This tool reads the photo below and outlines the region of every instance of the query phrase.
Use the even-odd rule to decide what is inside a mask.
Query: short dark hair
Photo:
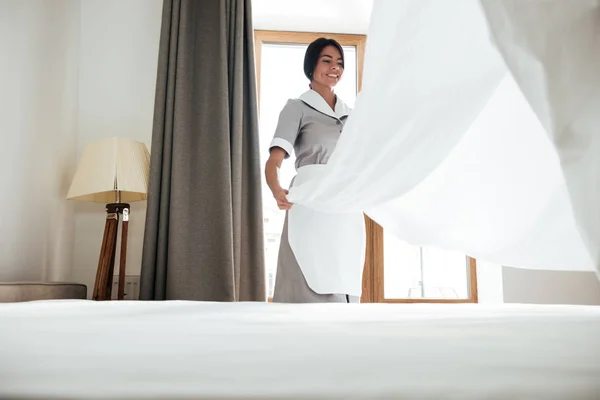
[[[318,61],[320,55],[322,51],[325,47],[332,46],[336,48],[340,53],[342,60],[342,64],[343,66],[345,61],[343,49],[342,47],[336,40],[327,38],[319,38],[314,41],[310,43],[306,51],[304,61],[304,72],[307,78],[312,81],[313,72]]]

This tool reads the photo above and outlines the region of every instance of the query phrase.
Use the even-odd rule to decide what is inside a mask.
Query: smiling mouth
[[[328,77],[338,79],[338,75],[332,74],[327,74]]]

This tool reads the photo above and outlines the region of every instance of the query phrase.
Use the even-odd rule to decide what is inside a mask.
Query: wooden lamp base
[[[123,300],[125,295],[124,290],[125,272],[126,266],[128,225],[130,209],[130,205],[126,203],[111,203],[106,205],[106,221],[93,294],[93,300],[110,300],[112,289],[117,241],[120,215],[123,215],[121,238],[118,291],[118,300]]]

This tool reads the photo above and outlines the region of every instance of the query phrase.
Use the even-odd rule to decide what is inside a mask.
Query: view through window
[[[447,251],[434,248],[412,246],[392,235],[384,232],[384,299],[468,299],[470,295],[470,288],[469,275],[470,263],[469,258],[459,252]]]

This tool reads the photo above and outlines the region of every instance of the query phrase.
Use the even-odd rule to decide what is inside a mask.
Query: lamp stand
[[[116,250],[116,246],[120,216],[122,214],[123,216],[121,238],[118,291],[118,300],[124,300],[124,287],[126,264],[128,225],[129,220],[130,204],[117,202],[106,205],[106,222],[100,254],[93,295],[93,300],[110,300],[112,288]]]

